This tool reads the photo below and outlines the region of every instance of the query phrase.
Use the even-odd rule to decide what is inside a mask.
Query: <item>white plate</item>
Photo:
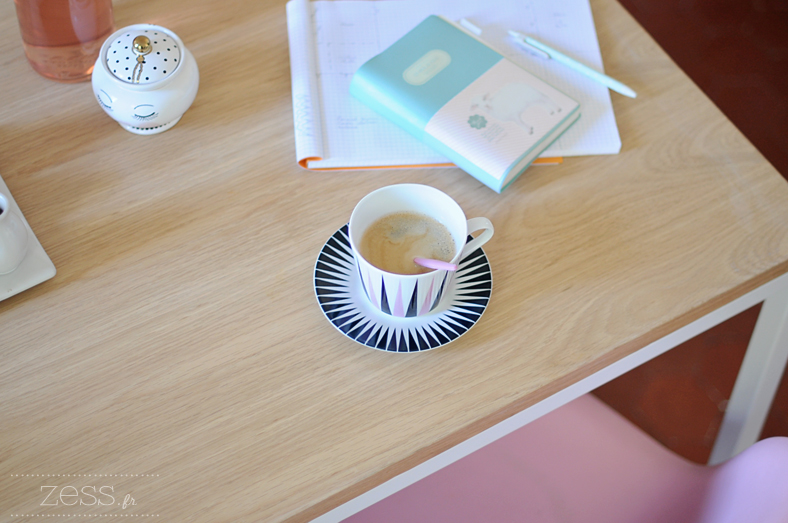
[[[314,282],[316,297],[325,316],[342,334],[359,343],[372,348],[392,352],[417,352],[437,348],[457,339],[475,325],[488,305],[492,289],[492,272],[487,257],[482,249],[478,249],[462,259],[452,285],[439,308],[428,315],[408,318],[396,317],[380,312],[369,303],[360,284],[348,236],[348,226],[344,225],[330,238],[322,248],[315,265]]]
[[[0,176],[0,191],[8,197],[10,208],[20,216],[28,232],[28,249],[25,257],[17,268],[9,274],[0,275],[0,301],[6,299],[53,277],[56,272],[55,266],[49,258],[27,222],[5,183]]]

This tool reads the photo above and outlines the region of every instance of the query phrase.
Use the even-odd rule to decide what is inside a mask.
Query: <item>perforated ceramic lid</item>
[[[114,39],[107,48],[106,61],[111,73],[120,80],[127,83],[142,84],[148,84],[162,80],[173,73],[181,60],[181,50],[174,38],[169,34],[159,29],[135,29],[126,31]]]

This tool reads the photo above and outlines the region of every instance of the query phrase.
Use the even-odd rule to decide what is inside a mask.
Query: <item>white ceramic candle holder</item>
[[[174,126],[195,100],[199,84],[199,72],[195,59],[176,34],[163,27],[147,24],[137,24],[120,29],[104,42],[92,74],[92,87],[99,104],[109,116],[130,132],[143,135],[160,133]]]

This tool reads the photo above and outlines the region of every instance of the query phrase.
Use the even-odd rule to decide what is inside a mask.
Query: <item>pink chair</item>
[[[788,438],[772,438],[761,441],[725,463],[712,467],[692,463],[666,449],[594,396],[586,395],[448,466],[345,520],[349,523],[423,522],[436,523],[484,522],[683,523],[788,523]]]

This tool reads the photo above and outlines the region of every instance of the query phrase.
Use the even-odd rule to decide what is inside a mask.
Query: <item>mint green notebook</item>
[[[362,65],[354,75],[350,87],[351,94],[443,155],[496,192],[500,192],[519,176],[539,154],[561,135],[580,115],[579,103],[518,66],[463,29],[438,16],[430,16],[387,49]]]

